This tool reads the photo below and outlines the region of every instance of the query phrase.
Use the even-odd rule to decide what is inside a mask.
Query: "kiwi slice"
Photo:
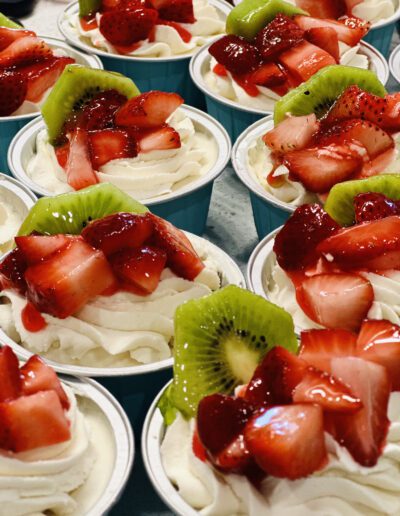
[[[236,286],[230,285],[206,297],[186,302],[177,309],[175,315],[174,359],[174,380],[166,404],[169,414],[171,404],[188,417],[193,417],[196,413],[198,402],[205,396],[216,392],[231,393],[237,385],[247,383],[251,378],[258,364],[268,350],[278,344],[294,352],[298,349],[292,318],[289,313],[259,296]]]
[[[35,231],[44,234],[80,234],[83,228],[91,221],[118,212],[124,212],[143,213],[149,210],[146,207],[123,192],[113,185],[108,183],[101,183],[78,191],[51,197],[44,197],[38,200],[29,212],[19,231],[18,235],[27,235]]]
[[[177,410],[172,401],[171,396],[173,384],[170,384],[164,391],[157,405],[163,417],[165,425],[169,426],[173,423],[175,419],[177,414]]]
[[[351,85],[357,85],[362,89],[383,98],[387,92],[373,71],[367,70],[341,65],[331,65],[320,70],[308,80],[289,92],[276,103],[274,111],[274,121],[275,125],[282,121],[288,112],[295,116],[307,115],[314,112],[318,118],[323,116],[334,102],[347,87]]]
[[[10,19],[2,13],[0,11],[0,26],[3,27],[14,29],[22,29],[23,27]]]
[[[96,12],[100,9],[101,4],[101,0],[79,0],[79,16],[82,17],[88,16],[95,13]]]
[[[139,95],[139,90],[131,79],[116,72],[105,71],[101,70],[88,68],[81,65],[71,64],[66,67],[50,93],[42,107],[41,111],[48,130],[49,138],[51,142],[55,142],[60,134],[65,121],[73,111],[79,109],[98,92],[106,90],[114,89],[129,98]]]
[[[400,200],[400,174],[381,174],[366,179],[352,180],[336,184],[330,191],[324,207],[325,211],[335,220],[343,226],[353,225],[355,218],[354,205],[353,203],[354,197],[360,193],[373,192],[384,194],[389,198],[393,200]]]
[[[232,9],[227,18],[226,23],[226,33],[244,37],[250,41],[255,37],[257,33],[273,20],[277,13],[282,13],[288,16],[292,16],[297,14],[308,15],[308,13],[297,7],[289,3],[282,0],[244,0]]]

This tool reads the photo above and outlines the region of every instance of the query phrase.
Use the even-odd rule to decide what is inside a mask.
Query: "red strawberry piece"
[[[44,329],[47,325],[46,321],[43,316],[31,302],[27,302],[21,313],[21,321],[23,325],[26,330],[33,333],[38,332]]]
[[[194,23],[196,20],[194,16],[193,4],[192,0],[170,0],[162,6],[158,11],[160,18],[164,20],[173,21],[181,23]]]
[[[104,12],[105,12],[119,8],[122,4],[122,1],[120,0],[101,0],[101,11]]]
[[[155,25],[158,15],[157,11],[153,9],[141,8],[137,8],[136,10],[122,11],[117,10],[104,13],[100,20],[100,24],[99,29],[101,33],[111,44],[125,46],[146,39]]]
[[[383,119],[382,126],[393,131],[398,131],[400,128],[400,93],[393,93],[395,94],[385,95],[385,105],[384,115]]]
[[[107,289],[115,285],[116,280],[108,263],[102,251],[94,249],[81,239],[71,239],[70,245],[57,252],[44,261],[29,267],[24,274],[28,286],[27,297],[39,311],[47,313],[62,319],[74,314],[86,304],[88,300],[100,294]]]
[[[88,131],[100,130],[114,127],[114,117],[117,110],[128,101],[126,97],[115,90],[108,90],[97,93],[91,99],[75,117],[74,116],[65,129],[73,131],[78,124],[80,128],[84,128]]]
[[[26,98],[27,90],[27,82],[25,77],[21,73],[14,71],[3,70],[0,75],[0,116],[8,116],[15,112],[22,104]]]
[[[332,363],[332,374],[339,378],[349,386],[354,395],[360,398],[363,404],[363,408],[353,414],[337,414],[330,416],[328,423],[329,430],[340,444],[346,447],[354,459],[363,466],[371,467],[376,464],[384,446],[390,423],[387,416],[388,402],[391,388],[389,376],[385,367],[359,358],[351,357],[349,358],[333,358]]]
[[[274,59],[282,52],[298,44],[303,38],[304,32],[292,19],[280,13],[278,13],[273,20],[262,29],[257,35],[255,39],[255,44],[258,49],[260,54],[264,60]]]
[[[346,13],[346,3],[342,0],[296,0],[296,5],[302,9],[309,13],[310,16],[317,18],[329,18],[336,19],[342,16]]]
[[[57,160],[60,166],[65,169],[67,164],[69,155],[70,145],[69,141],[68,141],[63,144],[56,147],[54,148]]]
[[[226,35],[214,42],[209,48],[209,53],[231,73],[240,75],[248,73],[257,68],[261,60],[258,50],[255,46],[244,39],[235,35]]]
[[[301,116],[289,116],[275,127],[275,128],[267,132],[263,137],[264,143],[273,151],[277,153],[285,153],[294,150],[300,150],[305,148],[312,143],[314,134],[316,134],[319,129],[319,123],[314,113],[309,115]]]
[[[222,77],[227,77],[228,75],[228,73],[225,67],[222,65],[218,63],[214,65],[213,70],[214,73]],[[254,73],[256,73],[255,71]]]
[[[285,224],[276,236],[273,249],[276,255],[279,265],[285,270],[290,270],[302,268],[312,263],[315,259],[315,249],[317,245],[329,236],[335,234],[341,227],[317,204],[299,206]]]
[[[21,383],[18,359],[13,350],[8,346],[4,346],[0,348],[0,402],[2,402],[18,398],[21,393]]]
[[[22,253],[27,263],[31,265],[49,257],[50,255],[66,246],[72,240],[63,234],[49,236],[43,235],[15,236],[15,242]]]
[[[335,357],[344,357],[355,356],[356,352],[356,342],[357,338],[354,333],[340,329],[315,329],[301,332],[301,343],[299,352],[299,356],[310,365],[316,368],[331,373],[331,360]]]
[[[362,155],[356,150],[346,145],[334,144],[318,147],[312,147],[301,150],[288,152],[284,156],[283,164],[289,169],[291,179],[299,181],[303,184],[305,188],[311,192],[320,193],[328,192],[332,186],[349,178],[361,170],[363,163]]]
[[[267,87],[272,87],[279,86],[283,84],[287,81],[287,75],[283,68],[274,63],[271,62],[263,64],[253,72],[251,74],[248,79],[248,81],[254,84]],[[214,67],[214,71],[216,74],[215,68],[222,66],[218,64]],[[226,76],[226,70],[225,73]]]
[[[129,158],[137,156],[137,147],[135,142],[126,131],[111,129],[105,129],[101,130],[88,132],[89,149],[92,163],[94,169],[97,170],[106,163],[114,159]]]
[[[115,117],[115,122],[117,126],[130,127],[141,129],[157,128],[163,125],[167,120],[184,101],[178,94],[158,91],[151,91],[140,95],[131,99],[118,110]]]
[[[27,30],[23,29],[13,29],[5,27],[0,27],[0,51],[4,50],[7,47],[12,43],[18,39],[29,36],[32,37],[36,37],[36,34],[32,31]]]
[[[68,183],[75,191],[97,183],[98,179],[96,174],[92,167],[92,164],[90,158],[88,144],[88,136],[86,132],[78,127],[74,131],[69,137],[70,143],[68,158],[65,169]]]
[[[244,397],[253,407],[257,408],[270,405],[283,404],[290,404],[292,401],[292,394],[294,389],[301,381],[308,367],[306,362],[284,348],[277,345],[269,351],[261,363],[256,369],[247,387]]]
[[[355,32],[357,35],[362,34],[361,38],[363,38],[369,31],[371,27],[371,23],[363,19],[359,18],[355,16],[343,16],[338,21],[353,30],[353,38]]]
[[[321,48],[330,54],[334,58],[337,63],[339,63],[340,57],[339,46],[339,42],[337,32],[331,27],[315,27],[305,32],[305,37],[308,41],[316,46]]]
[[[325,327],[334,329],[339,328],[351,331],[357,331],[366,316],[374,300],[374,292],[369,280],[355,274],[335,273],[333,274],[321,274],[306,278],[296,293],[297,300],[305,314],[315,322]]]
[[[56,392],[64,409],[68,409],[70,404],[67,396],[55,371],[41,359],[38,355],[35,355],[30,357],[20,371],[22,383],[22,393],[26,396],[42,391],[49,391],[51,390]]]
[[[374,362],[383,366],[387,369],[389,376],[391,380],[392,390],[400,390],[400,327],[397,325],[386,320],[368,320],[363,322],[357,341],[357,354],[360,358]]]
[[[102,250],[106,256],[116,253],[125,249],[140,247],[145,241],[149,239],[153,231],[153,221],[147,214],[143,215],[130,213],[116,213],[91,222],[86,228],[84,228],[81,234],[85,241],[93,247]]]
[[[27,36],[16,40],[5,49],[0,52],[0,66],[5,67],[18,66],[31,64],[42,61],[43,61],[54,56],[53,55],[51,48],[42,40],[36,37]]]
[[[180,136],[178,132],[170,126],[168,126],[149,132],[145,133],[143,137],[138,136],[138,143],[140,152],[149,152],[157,150],[166,150],[180,148],[181,144]]]
[[[307,476],[324,466],[327,460],[327,453],[325,448],[323,414],[321,409],[318,405],[306,404],[298,404],[286,406],[278,406],[264,410],[256,414],[250,419],[245,428],[245,439],[247,446],[257,463],[266,473],[279,478],[287,478],[293,480]]]
[[[29,396],[24,396],[14,400],[0,403],[0,427],[6,428],[8,449],[14,452],[21,452],[31,450],[37,448],[57,444],[69,440],[71,435],[68,421],[56,392],[52,391],[43,391]]]
[[[207,453],[206,449],[201,442],[198,433],[197,429],[195,429],[193,434],[192,443],[192,449],[195,456],[203,462],[207,461]]]
[[[243,474],[246,474],[248,469],[252,468],[252,458],[245,441],[243,434],[239,434],[232,442],[216,455],[211,458],[214,465],[219,469],[226,472],[231,472]]]
[[[388,217],[394,215],[400,214],[400,206],[399,204],[380,193],[369,192],[367,193],[361,193],[355,196],[353,201],[355,213],[355,220],[357,224],[364,222],[376,220]]]
[[[0,271],[2,288],[13,288],[22,294],[24,294],[26,290],[26,284],[24,275],[27,265],[24,255],[19,249],[14,249],[0,262]]]
[[[394,148],[390,148],[369,161],[364,162],[364,164],[360,172],[355,175],[355,179],[361,178],[365,178],[380,174],[386,171],[388,168],[394,161],[396,157],[396,149]]]
[[[366,22],[362,25],[355,21],[357,19],[347,19],[347,23],[333,20],[314,18],[310,16],[299,15],[294,17],[295,23],[305,31],[315,28],[328,27],[334,29],[338,36],[339,41],[341,41],[352,47],[359,43],[360,40],[365,36],[369,29],[370,24]]]

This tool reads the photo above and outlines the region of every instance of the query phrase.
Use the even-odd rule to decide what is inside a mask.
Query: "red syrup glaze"
[[[252,97],[256,97],[259,95],[259,91],[256,85],[253,84],[248,81],[247,78],[248,77],[244,78],[238,75],[233,75],[233,78],[238,85],[243,88],[248,95]]]
[[[181,38],[185,43],[189,43],[191,41],[192,37],[191,33],[188,31],[178,23],[172,21],[168,21],[160,19],[157,22],[158,25],[165,25],[174,28],[179,34]]]
[[[137,42],[130,45],[125,46],[121,45],[113,45],[113,46],[117,51],[119,54],[123,54],[123,55],[131,53],[139,48],[140,48],[141,44],[140,42]]]
[[[96,18],[93,18],[89,16],[87,17],[80,18],[80,22],[81,26],[84,31],[89,31],[94,29],[98,27],[97,21]]]
[[[222,65],[218,63],[214,66],[213,71],[214,73],[222,77],[226,77],[228,74],[228,73],[225,67]]]
[[[41,313],[37,310],[33,304],[28,301],[22,312],[21,316],[22,322],[26,330],[32,332],[38,332],[44,329],[47,325],[47,324]]]

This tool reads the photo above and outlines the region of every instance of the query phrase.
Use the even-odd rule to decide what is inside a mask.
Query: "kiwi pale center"
[[[242,383],[248,383],[253,375],[254,371],[258,364],[260,357],[260,353],[258,350],[249,348],[248,344],[241,337],[231,334],[226,337],[222,343],[222,346],[224,350],[227,364],[233,375],[235,377]]]

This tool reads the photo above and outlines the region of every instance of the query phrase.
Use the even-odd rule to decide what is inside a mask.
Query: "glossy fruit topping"
[[[27,267],[27,262],[22,252],[18,249],[14,249],[0,262],[0,284],[2,289],[9,288],[13,288],[22,294],[24,294],[26,290],[26,284],[24,274]]]
[[[181,141],[179,133],[173,128],[169,126],[167,126],[159,129],[151,130],[143,135],[138,137],[138,144],[140,152],[145,153],[160,150],[165,150],[176,149],[181,147]]]
[[[65,235],[60,234],[49,236],[43,235],[15,236],[15,242],[25,259],[27,264],[31,265],[49,257],[50,255],[66,246],[71,240]]]
[[[0,116],[9,116],[21,106],[26,97],[28,86],[26,77],[17,71],[3,71],[0,75]]]
[[[114,159],[131,158],[137,156],[137,146],[135,140],[131,138],[128,132],[122,130],[110,129],[104,129],[97,131],[91,131],[88,135],[88,142],[91,162],[95,170],[99,170],[101,166]]]
[[[278,13],[273,20],[260,31],[255,39],[255,43],[261,55],[264,60],[274,59],[279,54],[283,51],[288,49],[294,46],[302,40],[304,32],[301,28],[288,17],[280,13]]]
[[[362,21],[358,22],[356,18],[348,18],[338,21],[326,19],[320,19],[309,16],[305,16],[299,15],[294,18],[295,23],[299,25],[305,31],[315,28],[328,27],[335,30],[339,40],[350,46],[355,46],[367,33],[370,27],[370,23]]]
[[[134,10],[124,11],[120,10],[106,12],[101,16],[99,29],[103,36],[111,43],[118,46],[127,46],[140,41],[146,39],[155,25],[158,15],[156,9],[138,8]]]
[[[319,70],[327,66],[337,64],[333,56],[321,48],[305,40],[303,40],[297,45],[282,53],[279,57],[279,61],[289,72],[298,84],[307,80]]]
[[[4,346],[0,348],[0,402],[2,402],[15,399],[20,396],[22,388],[20,376],[18,359],[12,350],[9,346]],[[2,432],[0,431],[0,437]]]
[[[400,215],[400,203],[392,200],[380,193],[370,192],[366,193],[360,193],[354,197],[355,220],[357,224],[380,219],[388,217],[392,215]]]
[[[95,184],[99,181],[93,168],[89,151],[88,135],[84,129],[77,127],[69,136],[69,149],[67,162],[65,168],[68,184],[75,190],[79,190]]]
[[[333,57],[338,64],[340,60],[340,56],[339,43],[337,32],[333,28],[329,27],[317,27],[309,29],[305,33],[305,37],[308,41],[314,45],[323,49]]]
[[[209,51],[212,56],[229,71],[234,74],[244,74],[252,71],[259,65],[261,60],[257,48],[252,44],[248,42],[243,38],[233,35],[227,35],[216,41],[209,47]]]
[[[267,132],[263,137],[264,143],[274,152],[282,154],[295,150],[301,150],[312,144],[313,136],[319,131],[319,123],[315,115],[312,114],[303,116],[295,117],[289,116],[282,122],[273,129]]]

